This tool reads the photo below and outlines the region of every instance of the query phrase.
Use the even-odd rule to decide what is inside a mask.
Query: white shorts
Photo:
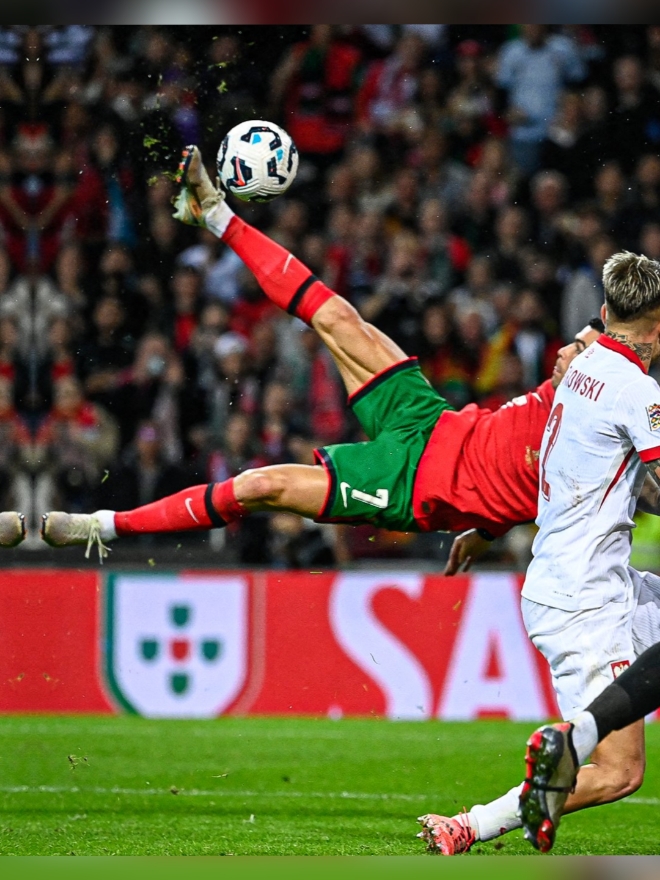
[[[635,608],[632,625],[632,637],[636,656],[638,656],[650,647],[660,641],[660,576],[647,572],[638,572],[629,567],[630,573],[634,588]]]
[[[522,615],[527,632],[532,642],[548,662],[559,708],[564,719],[571,719],[589,705],[615,678],[622,671],[634,661],[633,620],[636,605],[632,594],[626,602],[611,602],[599,608],[571,612],[539,604],[528,599],[522,598]]]

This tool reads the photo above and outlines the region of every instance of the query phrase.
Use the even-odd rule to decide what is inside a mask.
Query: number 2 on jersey
[[[546,470],[548,459],[557,441],[561,425],[563,414],[563,403],[558,403],[551,412],[546,429],[550,434],[547,446],[541,464],[541,492],[543,497],[546,501],[550,501],[551,489],[546,477]]]

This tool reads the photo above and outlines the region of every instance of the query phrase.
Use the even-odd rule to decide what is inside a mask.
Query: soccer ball
[[[250,120],[241,123],[232,128],[222,141],[217,158],[217,168],[220,181],[225,189],[240,199],[247,201],[267,202],[285,192],[294,180],[298,167],[298,152],[290,136],[279,126],[271,122],[260,120]]]

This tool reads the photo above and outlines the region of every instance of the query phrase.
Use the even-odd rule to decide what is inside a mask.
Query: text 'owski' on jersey
[[[588,375],[573,367],[570,367],[562,383],[570,390],[590,400],[597,401],[606,383]]]

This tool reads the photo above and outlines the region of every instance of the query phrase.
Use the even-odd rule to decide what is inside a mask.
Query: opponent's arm
[[[452,576],[461,571],[468,571],[474,561],[488,549],[492,541],[483,536],[478,529],[471,529],[457,536],[453,542],[445,569],[443,573],[446,576]]]

